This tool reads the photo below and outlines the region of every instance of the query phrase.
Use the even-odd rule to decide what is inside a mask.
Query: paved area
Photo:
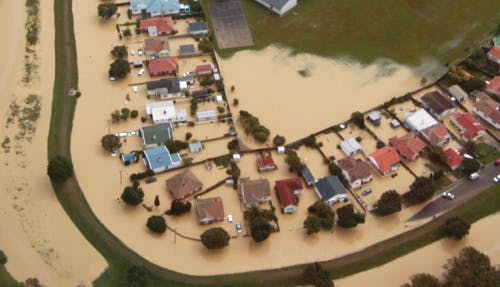
[[[447,191],[455,195],[455,199],[452,200],[446,199],[440,196],[436,197],[433,201],[428,204],[420,211],[407,220],[410,221],[422,219],[439,214],[440,213],[451,209],[461,204],[482,192],[484,190],[495,184],[493,181],[493,177],[498,174],[500,174],[500,167],[489,164],[484,170],[480,171],[480,177],[472,182],[466,178]],[[498,190],[500,191],[500,183],[497,183]]]
[[[241,4],[239,0],[223,0],[221,1],[213,1],[209,3],[209,10],[218,45],[220,49],[253,46],[253,39],[244,14]]]

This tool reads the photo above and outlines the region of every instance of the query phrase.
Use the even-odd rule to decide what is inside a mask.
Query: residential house
[[[294,213],[297,209],[298,201],[298,195],[302,193],[303,186],[300,178],[296,177],[297,178],[293,178],[280,180],[275,181],[275,188],[278,199],[280,203],[281,209],[284,214],[290,214]]]
[[[197,141],[189,143],[188,148],[189,146],[189,151],[192,153],[197,152],[201,152],[199,151],[203,150],[203,146],[201,142],[200,141]]]
[[[194,77],[191,75],[184,75],[186,76],[181,76],[178,78],[180,87],[180,90],[183,91],[187,90],[189,88],[194,85]]]
[[[193,172],[186,168],[184,171],[169,178],[166,182],[167,189],[171,194],[174,200],[182,200],[193,194],[194,194],[202,190],[203,184],[196,176]]]
[[[175,167],[181,166],[182,164],[181,158],[179,154],[175,153],[171,154],[167,148],[163,145],[152,148],[143,151],[144,157],[143,156],[144,163],[147,168],[155,173],[159,173]]]
[[[346,189],[341,182],[337,176],[328,176],[318,180],[314,183],[314,187],[317,194],[321,200],[330,205],[331,205],[337,202],[343,201],[347,199],[347,193]]]
[[[258,206],[259,204],[267,202],[271,200],[271,195],[269,181],[266,179],[260,179],[252,180],[248,178],[241,178],[240,180],[239,191],[241,198],[243,202],[247,207]]]
[[[176,32],[173,21],[171,17],[156,17],[152,18],[145,19],[140,21],[140,29],[144,32],[148,32],[149,37],[154,37],[162,35],[168,35],[173,34]]]
[[[483,92],[475,93],[476,97],[476,102],[474,105],[473,112],[479,116],[484,120],[490,124],[496,129],[499,130],[500,128],[500,104],[484,93]]]
[[[442,146],[448,142],[451,138],[451,137],[446,128],[440,123],[435,120],[428,112],[423,109],[420,109],[413,113],[412,113],[406,117],[405,123],[412,132],[419,134],[421,134],[431,145]]]
[[[191,97],[194,99],[198,100],[202,100],[206,99],[209,95],[209,92],[206,90],[198,90],[191,92]]]
[[[316,180],[309,169],[307,165],[304,165],[301,171],[301,175],[305,182],[307,186],[313,186],[313,185]]]
[[[152,17],[166,15],[174,15],[179,14],[180,10],[180,5],[179,0],[130,0],[130,9],[133,15],[138,15],[144,13],[148,14]]]
[[[135,152],[131,152],[129,153],[125,153],[120,155],[120,157],[122,161],[125,165],[128,165],[137,161],[138,161],[138,158],[136,153]]]
[[[210,198],[195,198],[195,206],[199,224],[204,225],[219,221],[224,221],[224,213],[223,202],[221,197],[214,197]]]
[[[151,38],[146,38],[144,41],[144,51],[145,55],[152,57],[161,58],[169,57],[170,55],[170,50],[169,41],[167,36],[159,36],[161,37]]]
[[[217,114],[215,110],[205,110],[203,111],[197,111],[196,113],[196,117],[198,121],[212,121],[217,120]]]
[[[386,146],[382,148],[369,155],[368,158],[369,161],[379,172],[383,176],[395,171],[396,171],[398,166],[401,161],[401,159],[396,149],[390,146]]]
[[[161,124],[150,126],[140,128],[140,134],[142,138],[142,141],[144,148],[150,148],[158,146],[163,145],[169,140],[173,139],[174,135],[173,133],[173,129],[170,123],[164,123],[166,124]]]
[[[277,14],[281,16],[293,8],[297,5],[297,0],[254,0],[264,6],[268,9]]]
[[[470,140],[474,141],[476,140],[485,134],[485,129],[470,113],[466,113],[454,112],[451,117],[451,121],[460,131],[463,140],[466,141],[470,141]]]
[[[395,129],[396,128],[397,128],[401,125],[399,121],[395,119],[394,119],[390,121],[390,126]]]
[[[374,126],[380,126],[381,122],[381,113],[378,111],[374,111],[370,113],[367,118]]]
[[[404,135],[400,137],[394,136],[389,139],[389,144],[395,148],[399,153],[402,157],[410,161],[414,161],[426,147],[426,144],[417,136],[413,133],[409,132]]]
[[[212,74],[212,65],[210,64],[204,64],[196,66],[196,74],[197,76],[210,75]]]
[[[460,166],[463,160],[463,157],[455,150],[451,148],[449,148],[444,151],[446,158],[446,163],[451,170],[453,171],[457,170]]]
[[[344,177],[347,181],[352,189],[356,189],[361,187],[361,185],[370,182],[372,179],[371,168],[367,162],[360,159],[356,159],[351,156],[338,160],[338,165],[341,170]]]
[[[206,35],[208,35],[209,31],[208,27],[207,22],[202,21],[198,22],[190,23],[188,25],[188,34],[194,37],[202,37]]]
[[[180,82],[178,78],[168,78],[166,79],[162,79],[155,81],[150,81],[146,83],[147,91],[147,96],[156,96],[162,99],[173,98],[181,96],[181,91]]]
[[[149,72],[151,76],[157,76],[171,74],[176,74],[178,70],[178,63],[176,58],[172,57],[165,57],[163,58],[159,58],[153,59],[149,61]]]
[[[439,146],[441,147],[448,143],[451,140],[451,136],[446,128],[443,124],[439,123],[436,124],[426,129],[421,131],[421,135],[432,145],[435,146]]]
[[[258,156],[256,160],[257,168],[258,171],[261,172],[276,170],[278,168],[277,167],[271,155],[269,154],[265,155],[262,155]]]
[[[500,96],[500,76],[495,76],[494,78],[490,80],[490,81],[485,87],[486,92],[487,92],[493,95]]]
[[[182,56],[190,56],[195,55],[195,46],[192,44],[186,44],[184,45],[180,45],[179,48],[181,57]]]
[[[353,138],[350,138],[341,142],[340,141],[340,146],[343,151],[347,156],[351,156],[359,152],[363,152],[362,146]]]
[[[458,101],[460,102],[466,99],[468,95],[467,94],[459,85],[454,85],[448,88],[448,92]]]
[[[424,107],[431,113],[439,119],[441,119],[447,116],[456,110],[451,101],[443,96],[440,92],[436,91],[432,91],[422,96],[421,100]]]
[[[162,101],[160,102],[152,102],[146,104],[146,114],[153,119],[154,124],[172,123],[185,122],[187,121],[187,116],[186,109],[176,109],[173,101]]]
[[[500,66],[500,47],[496,46],[494,46],[488,51],[487,56],[487,58],[494,63]]]

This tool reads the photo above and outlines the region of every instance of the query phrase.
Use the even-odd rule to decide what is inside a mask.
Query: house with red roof
[[[483,92],[475,93],[476,102],[474,105],[473,112],[479,116],[498,130],[500,129],[500,104],[484,93]]]
[[[223,202],[221,197],[214,197],[210,198],[195,198],[195,206],[196,212],[198,219],[199,225],[204,225],[219,221],[224,221],[224,213]]]
[[[395,148],[399,153],[402,157],[410,161],[414,161],[426,147],[426,145],[419,137],[412,133],[410,131],[404,135],[400,137],[395,136],[389,139],[389,144]]]
[[[396,171],[398,166],[401,161],[401,159],[397,151],[394,147],[386,146],[382,148],[369,155],[368,158],[369,161],[379,172],[383,176],[395,171]]]
[[[485,90],[489,93],[495,95],[500,96],[500,76],[496,76],[492,79],[491,79],[489,83],[485,86]]]
[[[446,163],[451,170],[454,171],[458,169],[463,160],[463,157],[453,149],[451,148],[449,148],[444,151],[444,152],[447,158]]]
[[[478,120],[473,117],[470,113],[463,113],[457,112],[451,115],[451,122],[459,129],[462,137],[466,141],[470,141],[470,140],[474,141],[476,140],[485,134],[485,128],[480,124]]]
[[[298,201],[298,197],[301,193],[303,188],[302,182],[300,178],[296,177],[297,178],[292,178],[280,180],[275,181],[275,189],[283,214],[290,214],[294,213],[297,209]]]
[[[488,59],[494,63],[498,65],[500,65],[500,47],[494,46],[488,51],[487,55]]]
[[[441,147],[448,143],[451,139],[451,137],[448,131],[444,125],[440,123],[438,123],[425,129],[420,132],[423,137],[432,145],[435,146],[439,146]]]
[[[148,32],[149,37],[155,37],[161,35],[165,35],[174,34],[178,31],[175,30],[173,21],[171,17],[156,17],[152,18],[145,19],[140,21],[140,29],[144,32]]]
[[[170,56],[170,50],[169,41],[167,36],[163,36],[159,37],[153,38],[148,38],[144,40],[144,51],[145,55],[160,58],[166,57]]]
[[[271,155],[269,154],[267,155],[262,155],[258,157],[257,157],[256,161],[257,165],[257,170],[260,172],[271,171],[277,169],[277,167]]]
[[[189,196],[202,190],[203,184],[196,176],[192,171],[187,169],[182,172],[168,179],[167,179],[166,183],[167,189],[175,200],[182,200]]]
[[[157,58],[149,61],[149,72],[151,76],[157,76],[169,74],[175,74],[178,70],[178,63],[176,58],[172,57],[168,57],[164,58]]]
[[[212,74],[212,68],[211,64],[204,64],[202,65],[198,65],[196,68],[196,75],[199,76],[208,75]]]
[[[360,188],[362,184],[369,183],[372,179],[371,169],[369,164],[367,162],[360,159],[356,159],[352,156],[348,156],[338,161],[338,165],[341,170],[344,177],[347,181],[352,189]]]

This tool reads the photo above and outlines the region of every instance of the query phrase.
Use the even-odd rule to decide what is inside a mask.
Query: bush
[[[435,191],[435,185],[433,180],[426,177],[417,177],[414,182],[410,186],[409,191],[402,196],[404,200],[408,205],[421,203],[431,198]]]
[[[285,144],[286,140],[284,136],[276,135],[273,140],[273,144],[276,146],[283,146]]]
[[[114,3],[102,3],[97,6],[98,11],[98,15],[104,19],[106,20],[110,18],[116,13],[118,8],[116,4]]]
[[[311,284],[315,287],[334,287],[334,284],[330,277],[329,271],[323,269],[319,263],[315,263],[310,265],[309,265],[303,270],[301,279],[301,283],[305,285],[311,285]]]
[[[194,121],[191,121],[187,122],[187,125],[190,127],[194,127],[195,126],[195,122]]]
[[[135,186],[129,186],[125,187],[123,192],[121,196],[121,199],[127,204],[132,206],[136,206],[141,203],[142,203],[144,195],[144,193],[142,189],[136,184],[133,185]]]
[[[447,159],[447,157],[442,148],[438,146],[433,146],[430,148],[429,157],[429,158],[432,162],[437,163],[443,164],[446,163]]]
[[[148,287],[152,286],[151,274],[150,273],[145,267],[140,266],[133,266],[127,270],[127,274],[125,279],[123,280],[119,286],[128,287]]]
[[[68,179],[72,177],[74,173],[72,164],[69,160],[64,157],[60,156],[56,156],[56,157],[50,160],[48,166],[47,173],[53,183],[64,183]]]
[[[360,112],[355,112],[351,114],[351,118],[352,122],[358,126],[359,128],[364,129],[365,127],[365,123],[364,114]]]
[[[252,239],[256,242],[261,242],[267,239],[271,233],[272,229],[272,227],[268,222],[263,216],[260,216],[250,221],[250,230]]]
[[[308,207],[308,211],[314,215],[307,217],[316,217],[319,221],[320,227],[324,230],[331,230],[333,227],[334,219],[335,215],[329,205],[320,200]],[[306,219],[303,225],[305,229],[306,228],[308,235],[310,231],[315,231],[316,229],[315,223],[316,225],[317,220],[313,219]]]
[[[158,216],[154,215],[150,217],[149,217],[146,224],[149,229],[153,232],[160,234],[164,233],[166,231],[166,227],[167,227],[165,219],[161,216]]]
[[[128,57],[128,51],[126,46],[124,45],[120,45],[122,46],[115,46],[111,51],[112,56],[116,58],[123,59]]]
[[[351,228],[355,227],[360,223],[364,223],[364,217],[361,213],[356,213],[352,204],[349,204],[344,206],[337,209],[337,214],[338,218],[337,222],[339,226],[346,228]]]
[[[321,220],[319,217],[315,216],[308,216],[304,222],[303,221],[303,226],[306,230],[306,232],[309,236],[310,235],[314,233],[318,233],[320,231],[321,225]]]
[[[119,149],[122,145],[120,142],[120,140],[116,135],[112,134],[110,134],[103,136],[101,139],[101,144],[104,149],[109,152],[114,152]]]
[[[215,227],[215,228],[208,229],[208,230],[202,233],[200,237],[203,244],[203,245],[209,249],[219,249],[224,247],[228,245],[230,239],[230,235],[224,229],[219,227]]]
[[[379,199],[375,204],[375,214],[383,216],[388,215],[400,211],[402,207],[402,199],[401,195],[394,190],[391,190],[384,192]]]
[[[224,113],[225,112],[225,108],[221,106],[219,106],[217,107],[218,113]]]
[[[224,83],[221,81],[215,81],[217,91],[219,92],[223,92],[225,87],[224,88]]]
[[[192,133],[190,132],[186,132],[185,136],[185,140],[188,141],[192,138]]]
[[[126,120],[127,120],[130,115],[130,110],[127,108],[122,108],[121,111],[121,119]]]
[[[285,160],[285,161],[289,166],[289,170],[292,172],[300,173],[303,167],[303,164],[302,164],[300,159],[295,151],[291,150],[288,150],[287,153]]]
[[[138,112],[137,110],[132,110],[130,114],[130,117],[134,119],[135,118],[137,117],[139,113]]]
[[[328,167],[331,175],[337,176],[341,176],[342,175],[342,171],[338,165],[334,162],[330,162],[332,163],[329,163]]]
[[[469,232],[471,226],[469,223],[462,219],[458,217],[454,216],[447,219],[445,224],[442,226],[442,230],[445,236],[454,238],[457,240],[461,239],[470,233]]]
[[[176,153],[184,149],[186,149],[189,147],[189,143],[177,140],[168,140],[165,145],[168,149],[170,153]]]
[[[270,134],[270,132],[267,128],[260,124],[259,119],[256,117],[247,112],[248,111],[240,110],[238,120],[243,127],[245,131],[246,134],[252,134],[255,139],[260,142],[265,142],[268,138]]]
[[[180,215],[189,212],[191,209],[191,203],[188,201],[186,202],[175,200],[171,202],[171,206],[170,209],[165,212],[165,214],[170,215]]]

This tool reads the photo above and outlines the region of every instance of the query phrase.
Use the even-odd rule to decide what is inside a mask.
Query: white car
[[[449,200],[453,200],[455,197],[452,193],[448,192],[444,192],[442,195],[443,197],[449,199]]]
[[[138,49],[138,55],[141,56],[143,55],[143,53],[142,49]]]
[[[229,223],[232,223],[233,221],[233,217],[230,213],[228,216],[227,214],[227,219]]]
[[[132,131],[128,133],[128,136],[138,136],[139,135],[138,131]]]
[[[243,230],[242,227],[240,223],[236,223],[236,226],[235,227],[238,234],[242,234]]]
[[[500,174],[496,175],[493,179],[494,183],[499,183],[500,181]]]
[[[138,73],[138,76],[142,76],[144,74],[145,70],[144,68],[141,68]]]
[[[134,50],[130,50],[130,53],[132,56],[136,54],[135,53]]]
[[[138,87],[137,86],[133,86],[132,89],[132,90],[134,93],[138,93]]]

